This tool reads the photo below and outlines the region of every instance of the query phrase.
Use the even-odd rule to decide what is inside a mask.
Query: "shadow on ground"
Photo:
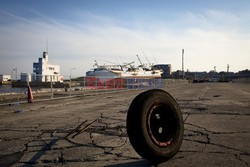
[[[138,160],[140,161],[135,161],[131,162],[121,163],[110,165],[104,166],[107,167],[135,167],[133,166],[140,167],[146,167],[154,165],[149,161],[145,160]]]

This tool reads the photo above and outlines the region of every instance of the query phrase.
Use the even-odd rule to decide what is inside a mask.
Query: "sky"
[[[250,69],[250,0],[209,0],[205,1],[197,0],[177,0],[173,1],[165,0],[65,0],[45,0],[41,1],[27,0],[0,0],[0,74],[10,74],[16,67],[19,72],[32,73],[33,67],[33,62],[37,62],[43,51],[46,51],[46,40],[48,40],[49,63],[61,65],[61,74],[67,76],[72,68],[77,68],[72,71],[72,75],[81,76],[85,75],[85,72],[92,68],[96,59],[99,64],[106,64],[127,62],[128,63],[134,61],[139,64],[136,55],[139,55],[143,63],[148,63],[146,57],[149,59],[150,63],[168,64],[172,64],[172,70],[181,70],[181,59],[182,49],[185,49],[184,66],[185,71],[211,71],[216,66],[217,71],[226,71],[228,63],[230,67],[230,71],[236,72],[240,70]]]

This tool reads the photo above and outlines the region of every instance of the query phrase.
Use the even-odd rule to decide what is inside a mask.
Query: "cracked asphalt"
[[[182,110],[185,130],[183,143],[177,155],[170,160],[160,164],[154,164],[141,158],[133,149],[128,139],[126,132],[126,114],[129,106],[134,97],[144,90],[131,90],[98,95],[32,103],[33,104],[23,104],[16,106],[0,106],[0,166],[89,166],[172,166],[237,166],[241,167],[250,166],[250,84],[228,83],[202,83],[200,84],[182,84],[170,85],[163,89],[167,91],[176,99]],[[71,135],[65,139],[65,136],[73,130],[80,124],[86,121],[86,124],[96,121],[76,136]],[[19,110],[23,112],[13,112]]]

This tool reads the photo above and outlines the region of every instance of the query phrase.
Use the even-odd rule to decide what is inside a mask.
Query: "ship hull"
[[[104,78],[108,78],[106,79],[111,78],[161,78],[161,74],[152,74],[152,71],[148,71],[132,72],[122,72],[119,74],[113,72],[109,70],[102,70],[100,71],[89,71],[86,73],[87,77],[91,77]]]

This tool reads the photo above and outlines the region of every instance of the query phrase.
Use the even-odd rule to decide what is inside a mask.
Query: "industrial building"
[[[158,65],[154,65],[154,69],[155,68],[163,70],[163,73],[160,75],[164,78],[169,78],[171,76],[172,70],[171,64],[156,64]]]
[[[32,77],[31,79],[31,74],[27,73],[21,73],[20,76],[20,80],[23,82],[31,82],[32,80],[31,81]]]
[[[8,75],[0,74],[0,81],[1,83],[11,81],[11,75]]]

